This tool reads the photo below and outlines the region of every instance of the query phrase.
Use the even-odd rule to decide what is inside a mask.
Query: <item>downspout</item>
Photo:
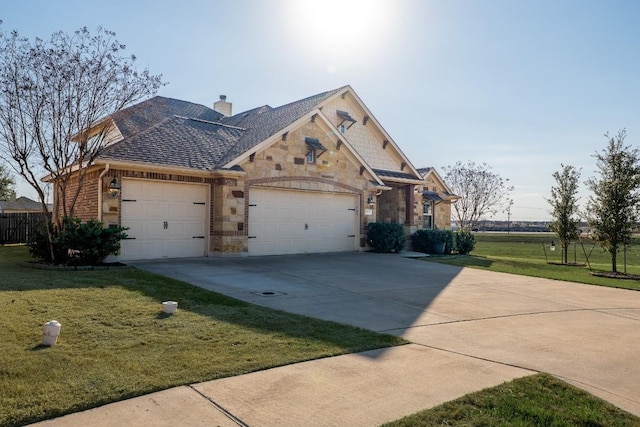
[[[103,187],[103,180],[102,182],[103,177],[107,174],[110,168],[110,164],[108,163],[107,163],[104,170],[103,171],[99,176],[99,180],[98,185],[99,183],[98,194],[98,215],[97,217],[98,221],[102,222],[102,218],[103,214],[102,213],[103,209],[102,209]]]

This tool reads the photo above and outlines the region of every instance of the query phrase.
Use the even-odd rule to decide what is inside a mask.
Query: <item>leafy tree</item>
[[[148,69],[140,72],[134,68],[135,56],[124,57],[125,46],[115,39],[115,33],[99,27],[94,35],[85,27],[71,34],[56,31],[47,42],[38,38],[32,41],[20,36],[17,31],[6,33],[0,27],[0,155],[37,191],[45,217],[49,213],[45,200],[45,185],[40,178],[44,173],[53,184],[54,202],[52,219],[46,223],[46,233],[52,258],[54,254],[53,242],[54,228],[63,228],[62,218],[74,216],[75,205],[81,191],[88,168],[106,146],[109,122],[100,120],[132,103],[155,93],[162,84],[160,76],[150,75]],[[71,184],[71,171],[75,171],[73,187]]]
[[[513,188],[507,185],[504,179],[492,171],[490,166],[485,163],[479,164],[469,161],[465,164],[459,161],[455,165],[444,167],[445,180],[455,194],[461,197],[453,206],[453,216],[463,231],[470,231],[483,216],[489,214],[494,215]]]
[[[580,171],[575,169],[573,166],[561,164],[562,170],[554,172],[553,176],[557,184],[551,188],[551,198],[547,200],[552,207],[552,213],[553,220],[550,225],[550,229],[557,234],[562,250],[562,258],[565,265],[568,261],[568,251],[570,243],[578,238],[580,234],[580,230],[579,226],[580,220],[575,217],[578,213],[577,197],[580,175]]]
[[[592,193],[587,204],[588,218],[594,237],[611,256],[612,266],[612,272],[617,272],[617,254],[622,247],[631,241],[632,234],[638,223],[639,217],[638,208],[640,204],[640,151],[624,145],[627,131],[623,129],[614,137],[604,134],[609,140],[607,148],[594,154],[599,174],[599,178],[593,177],[586,182]]]
[[[4,166],[5,165],[0,165],[0,200],[15,200],[16,196],[13,186],[16,184],[13,178]]]

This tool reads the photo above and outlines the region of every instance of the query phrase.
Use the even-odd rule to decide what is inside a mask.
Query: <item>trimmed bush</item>
[[[367,243],[375,252],[385,253],[392,252],[399,252],[404,246],[406,238],[404,233],[404,229],[402,225],[394,223],[378,223],[374,222],[368,224]]]
[[[117,253],[120,248],[120,241],[126,237],[125,228],[117,226],[105,228],[103,223],[93,219],[84,223],[78,218],[64,218],[62,230],[54,230],[53,242],[57,260],[62,264],[71,265],[98,265],[109,255]],[[34,257],[46,262],[52,262],[47,243],[46,231],[42,228],[36,235],[33,241],[29,243],[29,251]]]
[[[475,247],[475,236],[470,232],[460,231],[455,234],[456,248],[458,253],[465,255],[470,253]]]

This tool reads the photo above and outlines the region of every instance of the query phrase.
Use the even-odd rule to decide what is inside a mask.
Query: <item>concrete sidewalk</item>
[[[632,413],[640,415],[640,365],[634,362],[640,350],[640,293],[630,291],[459,268],[389,255],[355,253],[343,254],[250,258],[181,260],[137,263],[138,267],[257,304],[403,336],[415,344],[312,361],[160,392],[40,423],[44,426],[179,425],[326,426],[370,426],[390,421],[477,390],[538,371],[546,371],[603,398]]]
[[[47,426],[167,426],[174,425],[193,426],[375,426],[450,400],[470,392],[532,373],[525,370],[431,349],[412,344],[387,350],[379,350],[316,360],[164,391],[47,421],[36,425]]]

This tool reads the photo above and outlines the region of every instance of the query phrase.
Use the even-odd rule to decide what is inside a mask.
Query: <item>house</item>
[[[263,255],[361,250],[366,247],[367,223],[375,221],[403,223],[407,234],[424,226],[423,189],[426,179],[435,179],[437,191],[447,191],[446,186],[434,172],[423,177],[350,86],[343,87],[273,108],[267,105],[233,115],[231,103],[222,95],[212,109],[205,106],[158,96],[117,112],[94,127],[96,132],[104,128],[108,145],[88,170],[76,208],[76,215],[82,219],[97,218],[109,225],[116,224],[128,227],[128,238],[123,241],[119,259],[125,260],[236,254]],[[439,223],[436,215],[435,224],[449,227],[443,216]]]
[[[14,200],[0,200],[0,214],[17,213],[42,213],[42,207],[41,203],[26,197],[19,197]],[[50,209],[52,205],[48,205]]]

